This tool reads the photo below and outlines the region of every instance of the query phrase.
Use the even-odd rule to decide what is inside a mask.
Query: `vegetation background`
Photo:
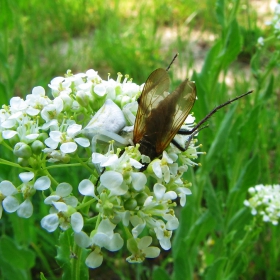
[[[253,94],[223,109],[209,120],[209,128],[202,131],[198,138],[207,154],[198,159],[202,166],[190,168],[188,178],[192,183],[192,196],[188,197],[187,206],[180,212],[180,227],[175,234],[171,251],[162,253],[157,259],[138,265],[127,264],[121,253],[108,255],[100,268],[89,271],[89,279],[280,279],[280,249],[279,245],[280,229],[253,216],[243,203],[246,198],[248,188],[257,184],[280,184],[280,144],[279,113],[280,109],[279,56],[280,43],[273,34],[272,26],[265,25],[265,21],[272,18],[275,1],[261,0],[204,0],[200,1],[162,0],[129,1],[113,0],[47,0],[43,1],[29,0],[0,0],[0,104],[8,104],[11,97],[28,95],[34,86],[42,85],[46,90],[52,77],[61,76],[70,68],[74,74],[93,68],[105,79],[109,71],[112,77],[116,77],[118,71],[131,76],[135,82],[142,84],[154,69],[167,66],[176,52],[180,56],[171,68],[173,88],[188,76],[196,82],[198,99],[193,110],[198,121],[214,107],[249,90],[254,90]],[[55,258],[58,233],[49,234],[40,227],[40,218],[48,212],[43,205],[38,205],[38,212],[27,220],[20,219],[15,215],[4,214],[0,222],[0,279],[40,279],[40,272],[44,273],[46,279],[60,279],[64,268]],[[16,180],[14,170],[1,165],[0,179]],[[69,180],[77,181],[75,170],[61,175]],[[257,47],[258,37],[266,38],[264,47]],[[0,148],[1,157],[6,156],[6,152]]]

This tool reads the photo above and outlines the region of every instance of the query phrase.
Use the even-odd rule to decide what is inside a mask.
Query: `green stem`
[[[33,169],[28,167],[24,167],[18,164],[7,160],[1,159],[0,160],[0,164],[4,164],[10,166],[22,169],[29,171],[32,171]]]
[[[79,210],[88,206],[95,202],[96,202],[96,198],[94,198],[76,207],[76,210]]]
[[[49,274],[51,279],[56,279],[56,277],[53,273],[53,271],[49,264],[49,263],[46,257],[42,252],[40,248],[34,243],[32,243],[30,244],[40,259],[43,265],[46,269],[48,273]]]
[[[256,228],[255,223],[256,222],[254,218],[253,221],[251,225],[249,226],[248,227],[245,235],[243,239],[241,240],[236,248],[232,254],[231,253],[228,259],[230,259],[229,260],[226,265],[226,267],[224,271],[223,279],[226,279],[227,277],[231,272],[236,262],[236,259],[240,258],[241,253],[245,250],[252,241],[255,236],[259,234],[260,231],[261,230]]]
[[[93,173],[93,170],[86,164],[81,160],[79,156],[76,156],[76,158],[81,165],[82,166],[87,169],[90,173]]]
[[[82,165],[79,163],[74,163],[70,164],[66,164],[52,165],[45,168],[46,169],[60,168],[71,167],[79,167]]]
[[[75,256],[76,257],[72,258],[71,265],[71,279],[76,280],[80,280],[81,261],[82,257],[81,259],[82,252],[82,248],[81,248],[75,244],[73,250],[74,248],[74,252]]]
[[[4,141],[2,141],[1,144],[2,145],[8,149],[9,150],[13,152],[13,148],[12,148]]]

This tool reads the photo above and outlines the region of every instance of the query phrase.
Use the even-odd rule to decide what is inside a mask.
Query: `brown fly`
[[[171,141],[178,148],[183,151],[187,149],[193,136],[200,130],[206,126],[201,127],[213,114],[221,108],[251,93],[252,91],[246,93],[226,102],[223,104],[216,107],[199,122],[193,129],[186,131],[180,129],[191,110],[196,100],[196,90],[195,83],[187,79],[184,81],[170,94],[168,92],[170,84],[170,79],[167,71],[177,56],[176,55],[166,70],[162,68],[157,69],[151,73],[146,82],[142,92],[138,100],[138,109],[133,134],[133,140],[134,144],[140,143],[139,151],[143,154],[150,157],[151,160],[161,155],[163,151],[167,148]],[[181,147],[173,138],[177,133],[187,135],[189,135],[189,139],[187,142],[185,147]]]

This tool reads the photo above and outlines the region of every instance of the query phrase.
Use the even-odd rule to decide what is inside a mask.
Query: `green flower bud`
[[[18,158],[18,164],[22,166],[23,167],[28,167],[29,165],[28,159],[22,158]]]
[[[127,247],[128,249],[131,253],[138,252],[138,248],[136,240],[133,238],[131,238],[127,240]]]
[[[124,202],[124,206],[126,210],[134,210],[137,206],[137,202],[134,198],[130,198]]]
[[[65,155],[61,156],[61,161],[64,163],[69,163],[71,158],[70,159],[70,155],[68,154],[63,154]]]
[[[46,147],[45,146],[40,140],[36,140],[32,143],[31,148],[33,153],[37,155],[41,154],[42,150]]]
[[[86,94],[86,93],[82,91],[78,91],[76,95],[76,101],[83,107],[88,107],[89,103],[89,95]]]
[[[73,103],[73,99],[67,94],[61,94],[60,97],[63,101],[64,106],[64,110],[68,110],[71,109]]]
[[[37,139],[38,140],[44,143],[45,140],[49,137],[47,133],[43,132],[45,133],[40,133]]]
[[[29,166],[30,166],[35,170],[39,168],[40,166],[39,162],[38,161],[38,160],[33,157],[30,157],[28,160]]]
[[[131,102],[131,98],[128,96],[123,96],[121,100],[121,108],[123,108],[127,103]]]
[[[28,159],[32,155],[32,151],[30,146],[22,142],[17,143],[14,147],[14,151],[13,151],[15,156]]]
[[[20,140],[20,139],[17,133],[16,135],[14,135],[11,139],[10,137],[9,142],[12,147],[16,145]]]
[[[137,194],[135,198],[137,202],[138,207],[139,206],[143,206],[145,201],[148,196],[146,193],[140,192],[142,193]]]

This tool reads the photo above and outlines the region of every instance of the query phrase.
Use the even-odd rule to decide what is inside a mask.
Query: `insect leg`
[[[177,133],[177,134],[188,135],[189,135],[188,140],[186,143],[184,148],[174,139],[173,138],[171,142],[177,147],[177,148],[183,152],[187,150],[189,146],[191,141],[196,134],[203,129],[209,126],[207,125],[200,128],[195,131],[190,130],[180,129]]]

